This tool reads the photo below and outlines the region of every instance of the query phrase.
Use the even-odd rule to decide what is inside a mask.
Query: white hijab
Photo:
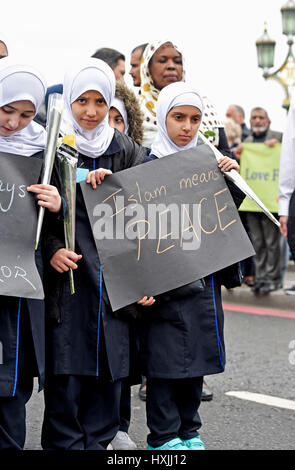
[[[111,104],[111,107],[115,108],[121,115],[124,122],[124,134],[128,135],[128,127],[129,129],[128,118],[126,108],[124,103],[123,100],[115,96]]]
[[[100,124],[93,130],[85,130],[75,121],[71,108],[71,104],[80,96],[87,91],[94,90],[102,94],[106,102],[109,109],[114,98],[116,82],[114,73],[107,63],[99,59],[93,58],[89,58],[84,64],[69,71],[65,74],[63,92],[65,107],[63,113],[60,131],[62,135],[69,134],[76,134],[76,140],[77,150],[82,154],[92,158],[96,158],[104,154],[111,142],[114,134],[114,129],[109,126],[108,121],[108,113]]]
[[[183,106],[188,105],[197,107],[202,113],[204,107],[202,99],[195,89],[184,82],[177,82],[164,87],[159,94],[156,107],[158,127],[158,134],[151,148],[151,153],[159,158],[191,148],[195,147],[197,145],[198,135],[198,131],[190,143],[184,146],[178,146],[169,137],[166,126],[166,119],[167,115],[172,108],[178,106]]]
[[[41,74],[34,68],[30,66],[14,63],[10,56],[0,60],[0,107],[17,101],[28,100],[32,102],[35,107],[36,114],[44,100],[47,86],[45,81]],[[8,136],[0,136],[0,152],[4,152],[16,154],[24,156],[30,156],[40,151],[44,150],[46,143],[46,133],[44,128],[32,120],[25,128]]]

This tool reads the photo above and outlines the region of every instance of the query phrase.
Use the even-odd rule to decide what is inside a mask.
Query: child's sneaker
[[[136,444],[132,441],[128,434],[128,433],[122,431],[118,431],[116,435],[112,441],[111,440],[112,450],[136,450],[137,448]]]
[[[187,440],[183,440],[183,442],[186,446],[188,450],[205,450],[205,446],[203,442],[200,437],[201,436],[197,436],[195,437]]]
[[[178,438],[174,438],[161,446],[155,448],[148,445],[147,450],[188,450],[187,446],[185,445],[184,444],[182,440]]]

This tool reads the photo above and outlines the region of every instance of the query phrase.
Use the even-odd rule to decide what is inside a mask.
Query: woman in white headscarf
[[[205,277],[203,281],[196,281],[158,296],[151,310],[151,314],[144,316],[142,330],[142,352],[144,372],[147,378],[147,395],[146,402],[147,422],[150,432],[147,438],[149,450],[204,450],[205,446],[200,438],[198,430],[202,426],[198,411],[202,394],[203,376],[223,372],[225,361],[223,333],[223,312],[220,291],[220,282],[217,273]],[[158,134],[151,148],[151,153],[145,161],[167,158],[172,154],[195,147],[204,110],[203,100],[194,88],[183,82],[178,82],[164,87],[159,95],[156,108],[158,124]],[[219,168],[223,171],[240,168],[236,161],[225,156],[219,161]]]
[[[45,331],[44,301],[6,296],[1,296],[0,301],[0,414],[0,449],[22,449],[25,442],[25,406],[32,393],[34,376],[39,376],[39,388],[43,388],[45,363],[44,359],[45,353],[44,329]],[[40,73],[32,67],[15,63],[9,58],[5,58],[0,61],[0,165],[2,153],[17,155],[28,158],[34,157],[42,159],[46,140],[44,128],[32,121],[45,97],[46,87],[45,81]],[[32,184],[28,190],[38,195],[38,204],[54,212],[58,212],[61,202],[58,192],[53,186],[47,185]],[[42,264],[40,252],[36,251],[36,264],[41,276],[42,270]],[[1,250],[5,252],[5,237],[0,242]],[[29,231],[31,221],[27,220],[28,226],[24,228]],[[22,229],[16,225],[16,230]]]
[[[105,449],[119,429],[119,409],[121,389],[121,379],[129,376],[129,325],[125,318],[130,310],[113,314],[104,284],[101,266],[81,189],[78,184],[76,199],[76,253],[66,250],[62,225],[57,223],[48,233],[48,255],[51,268],[51,283],[56,289],[47,292],[47,305],[52,324],[47,339],[51,352],[48,362],[47,387],[45,387],[45,413],[42,434],[42,445],[44,449]],[[75,134],[78,153],[78,174],[87,173],[86,180],[94,189],[106,175],[134,166],[142,162],[146,154],[145,150],[126,135],[110,127],[108,123],[108,112],[115,95],[115,76],[110,67],[100,59],[92,58],[65,74],[64,95],[65,106],[61,127],[61,134]],[[74,269],[76,295],[70,295],[68,275],[69,268]],[[142,304],[149,303],[144,299]]]
[[[186,77],[185,67],[183,54],[179,47],[167,40],[159,40],[148,44],[142,56],[140,72],[141,78],[141,82],[139,99],[144,117],[144,134],[143,145],[150,148],[157,134],[157,124],[156,105],[160,91],[169,84],[181,81],[185,81]],[[211,135],[209,139],[224,154],[230,156],[222,121],[220,120],[214,107],[207,97],[202,97],[204,105],[204,112],[200,131],[204,133],[209,132]]]

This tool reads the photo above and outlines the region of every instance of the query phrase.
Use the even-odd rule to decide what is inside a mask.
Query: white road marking
[[[252,401],[262,404],[291,410],[295,410],[295,401],[267,395],[242,391],[230,391],[225,393],[226,395],[245,400]]]

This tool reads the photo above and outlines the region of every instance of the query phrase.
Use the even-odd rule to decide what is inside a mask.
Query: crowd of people
[[[26,426],[25,407],[33,392],[33,377],[38,377],[40,390],[44,389],[45,404],[41,442],[43,450],[136,449],[136,445],[128,435],[131,412],[131,385],[139,384],[139,397],[146,402],[146,416],[148,429],[147,450],[202,450],[206,448],[199,434],[201,423],[199,408],[202,400],[212,400],[213,394],[203,379],[208,375],[223,372],[225,365],[221,287],[228,276],[235,278],[235,271],[212,273],[203,279],[154,297],[145,296],[135,304],[113,313],[104,282],[103,271],[93,237],[81,189],[77,184],[76,211],[76,251],[66,250],[64,235],[64,207],[62,199],[59,169],[55,164],[50,185],[33,184],[27,190],[36,195],[36,208],[41,205],[46,209],[41,246],[36,255],[38,268],[44,280],[45,301],[1,296],[0,317],[0,338],[5,354],[0,370],[0,449],[24,449]],[[282,141],[282,134],[271,130],[267,112],[259,107],[252,110],[248,129],[242,107],[234,104],[228,107],[225,120],[221,119],[212,103],[195,88],[187,83],[182,51],[171,41],[157,41],[139,45],[131,51],[130,70],[134,88],[130,89],[124,82],[126,60],[124,54],[110,48],[99,49],[90,57],[66,71],[63,83],[48,87],[41,73],[30,66],[14,62],[4,38],[0,37],[0,151],[30,157],[43,158],[46,141],[46,114],[50,93],[62,93],[65,101],[59,135],[75,135],[78,154],[78,167],[87,170],[86,182],[94,188],[110,174],[198,146],[200,132],[223,154],[218,163],[220,171],[239,170],[244,142],[261,143],[271,147]],[[282,286],[287,256],[282,254],[282,246],[289,255],[286,239],[288,208],[286,203],[284,211],[275,213],[276,217],[282,216],[282,234],[262,212],[239,212],[256,252],[255,256],[241,262],[244,281],[255,294],[268,294]],[[246,196],[231,183],[226,182],[238,209]],[[66,279],[69,269],[75,270],[76,295],[71,295]]]

